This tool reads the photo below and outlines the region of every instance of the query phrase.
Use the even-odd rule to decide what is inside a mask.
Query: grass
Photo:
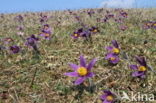
[[[68,11],[43,12],[43,15],[47,15],[49,18],[47,22],[54,30],[53,36],[52,40],[48,41],[42,39],[38,44],[41,54],[39,57],[34,55],[31,49],[27,48],[24,44],[24,40],[15,33],[19,32],[15,28],[20,25],[24,25],[24,36],[25,38],[32,34],[39,34],[41,25],[39,21],[39,17],[40,13],[33,13],[29,12],[25,13],[20,13],[24,18],[24,22],[21,23],[14,19],[18,14],[1,14],[0,21],[0,38],[10,37],[14,39],[13,43],[9,45],[15,44],[19,45],[22,49],[20,53],[12,55],[7,50],[3,51],[0,51],[0,93],[3,94],[2,92],[7,91],[7,99],[0,98],[0,103],[101,103],[99,97],[101,94],[103,89],[116,90],[123,90],[128,93],[131,91],[136,92],[147,93],[156,94],[156,77],[154,72],[148,71],[148,77],[143,81],[138,80],[140,79],[130,77],[131,71],[128,67],[129,64],[135,64],[136,62],[134,58],[137,55],[141,55],[145,56],[148,63],[155,71],[156,69],[156,39],[154,38],[156,33],[156,29],[150,29],[146,30],[142,29],[142,26],[145,21],[152,21],[156,20],[156,13],[155,9],[129,9],[125,10],[128,14],[128,18],[124,20],[124,25],[128,25],[128,29],[124,31],[119,30],[118,26],[121,26],[112,19],[107,23],[96,22],[97,17],[102,19],[106,14],[106,10],[104,8],[100,13],[96,12],[100,9],[93,9],[95,12],[92,17],[89,17],[87,13],[82,11],[87,11],[87,9],[83,9],[85,10],[72,11],[81,17],[79,18],[88,26],[96,26],[100,29],[100,33],[93,35],[93,43],[87,42],[82,38],[75,41],[69,35],[76,29],[82,27],[75,19],[73,15],[69,15]],[[78,58],[82,53],[88,61],[94,58],[99,59],[93,69],[93,72],[97,75],[92,79],[95,85],[94,92],[91,92],[86,89],[83,92],[83,88],[80,86],[74,86],[72,82],[76,79],[75,78],[71,78],[63,75],[64,73],[72,70],[68,64],[69,62],[78,63]],[[112,67],[108,65],[106,60],[103,59],[107,51],[103,47],[110,45],[112,39],[118,40],[121,48],[121,52],[120,56],[121,60],[117,65]],[[116,14],[118,13],[113,10],[115,9],[110,9],[111,13]],[[125,101],[121,101],[121,103],[129,103]],[[127,60],[126,58],[125,55],[129,55]],[[144,44],[145,40],[148,43]],[[0,45],[3,44],[1,40]],[[84,83],[88,86],[87,82]],[[129,102],[130,103],[136,103],[134,102]],[[8,45],[4,45],[7,47]]]

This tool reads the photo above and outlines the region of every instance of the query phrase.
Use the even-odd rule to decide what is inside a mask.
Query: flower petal
[[[106,99],[102,102],[105,103],[112,103],[112,101],[107,101]]]
[[[139,57],[140,56],[136,56],[136,59],[140,65],[147,66],[145,58],[141,56]]]
[[[86,78],[87,77],[79,77],[75,82],[74,84],[77,85],[81,84]]]
[[[90,78],[96,75],[92,72],[91,72],[89,73],[88,73],[86,77],[88,77]]]
[[[133,72],[132,75],[134,77],[139,77],[144,75],[146,73],[137,71],[135,72]]]
[[[112,46],[108,46],[105,48],[109,51],[112,51],[113,49],[113,47]]]
[[[100,97],[102,100],[105,100],[108,95],[104,94]]]
[[[115,57],[114,56],[112,53],[108,53],[107,55],[106,53],[105,59],[107,60],[111,58],[111,57]]]
[[[103,92],[108,96],[109,95],[113,95],[113,93],[112,92],[108,90],[104,90]]]
[[[38,35],[45,37],[44,36],[44,34],[42,33]]]
[[[72,77],[76,77],[80,76],[76,73],[78,72],[68,72],[70,73],[65,73],[64,75]]]
[[[71,68],[75,71],[79,68],[79,66],[75,64],[71,63],[69,64]]]
[[[114,64],[117,64],[119,61],[119,56],[118,58],[116,55],[115,60],[114,60],[109,61]]]
[[[129,65],[130,69],[137,70],[138,68],[138,66],[136,65],[130,65],[130,67]]]
[[[84,67],[86,67],[86,61],[84,57],[82,56],[80,56],[80,65]]]
[[[91,69],[95,64],[97,60],[98,59],[94,59],[88,64],[87,68],[89,72]]]
[[[119,48],[119,46],[116,40],[112,40],[112,43],[114,47]]]

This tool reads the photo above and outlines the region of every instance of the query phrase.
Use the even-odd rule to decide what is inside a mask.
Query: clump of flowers
[[[127,18],[128,17],[128,13],[122,10],[120,12],[120,16],[124,17],[122,18]]]
[[[102,103],[114,103],[115,101],[115,96],[111,91],[105,90],[102,92],[105,93],[101,96],[101,100],[104,102]]]
[[[12,53],[14,54],[19,53],[20,49],[20,47],[16,45],[12,45],[14,46],[10,46],[9,49],[11,52]]]
[[[155,22],[153,22],[152,26],[155,30],[156,28],[156,20]]]
[[[39,39],[36,37],[34,36],[36,35],[32,35],[25,40],[27,40],[25,44],[29,47],[33,48],[34,50],[38,52],[37,44],[36,44]]]
[[[72,33],[74,34],[71,34],[71,37],[75,39],[78,39],[81,35],[82,31],[83,33],[83,28],[81,28],[79,29]]]
[[[147,71],[148,68],[145,58],[141,56],[140,57],[138,56],[137,55],[136,60],[139,64],[140,65],[132,65],[128,66],[131,67],[129,68],[136,71],[132,73],[133,78],[134,77],[145,78]]]
[[[151,27],[156,28],[156,23],[153,22],[153,21],[149,21],[145,23],[144,22],[143,29],[150,29],[153,28]]]
[[[95,34],[96,33],[100,32],[100,29],[99,31],[98,27],[93,26],[90,28],[89,29],[90,32]]]
[[[112,45],[114,46],[108,46],[105,48],[109,51],[108,52],[106,55],[105,59],[109,61],[109,63],[116,64],[119,62],[119,55],[120,51],[119,46],[116,40],[112,40]]]
[[[86,38],[84,39],[87,41],[91,41],[92,42],[91,32],[87,27],[87,30],[85,30],[82,28],[81,28],[77,30],[71,35],[72,38],[77,39],[80,37]]]
[[[49,25],[47,24],[45,24],[42,30],[42,33],[40,34],[38,34],[48,40],[50,39],[52,32]]]
[[[92,10],[90,10],[87,12],[90,17],[95,13],[94,10],[90,9]]]
[[[82,83],[88,78],[90,78],[94,76],[94,73],[92,72],[91,71],[92,68],[96,62],[96,59],[93,59],[87,66],[85,58],[82,56],[80,56],[80,65],[72,64],[71,62],[70,67],[75,71],[73,72],[65,73],[65,75],[72,77],[78,77],[78,79],[73,83],[76,85],[78,85]]]
[[[40,13],[41,18],[40,19],[40,23],[42,24],[48,21],[48,17],[45,15],[42,14],[44,13]]]
[[[111,53],[108,53],[105,58],[105,59],[109,61],[109,63],[113,64],[117,64],[119,62],[119,58],[118,55],[115,55]]]
[[[116,40],[112,40],[112,46],[107,46],[106,48],[110,54],[111,53],[117,55],[120,53],[120,49],[118,44]]]

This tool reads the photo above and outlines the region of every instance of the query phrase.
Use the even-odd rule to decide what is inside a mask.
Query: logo
[[[127,92],[119,90],[116,91],[118,92],[111,91],[118,94],[115,95],[117,95],[117,99],[118,97],[121,101],[125,101],[138,102],[148,102],[155,101],[155,97],[154,94],[147,93],[135,92],[132,91],[127,93]]]

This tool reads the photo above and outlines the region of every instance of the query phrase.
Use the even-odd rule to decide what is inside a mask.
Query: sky
[[[11,13],[27,11],[38,11],[55,10],[59,10],[74,9],[91,8],[97,8],[101,7],[114,8],[148,8],[152,7],[156,8],[156,0],[0,0],[0,13]]]

